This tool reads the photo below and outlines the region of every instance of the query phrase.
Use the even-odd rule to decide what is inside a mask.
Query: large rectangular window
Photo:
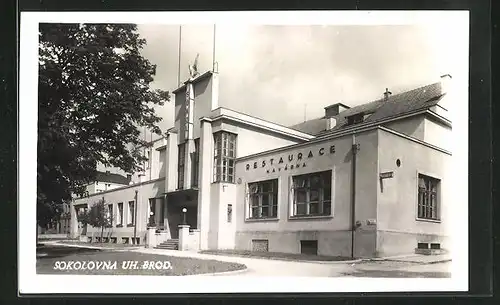
[[[148,225],[152,225],[151,226],[155,224],[155,220],[156,204],[156,198],[150,198],[149,201],[148,218]]]
[[[118,207],[117,222],[116,221],[117,226],[123,226],[123,217],[124,213],[123,208],[123,203],[118,203],[117,205]]]
[[[183,189],[184,187],[184,178],[185,158],[185,144],[180,144],[178,147],[178,189]]]
[[[439,180],[425,175],[419,174],[418,177],[418,218],[423,219],[435,220],[439,220],[438,200]]]
[[[144,169],[146,170],[150,168],[150,155],[151,153],[149,149],[147,147],[145,150],[145,156],[146,160],[144,162]]]
[[[129,209],[128,214],[128,225],[132,225],[135,224],[135,201],[129,201],[128,205]]]
[[[113,204],[108,204],[107,211],[107,215],[108,221],[110,226],[112,226],[114,221],[113,216],[114,216],[113,213]]]
[[[292,187],[293,195],[293,216],[327,216],[331,215],[331,191],[332,171],[324,171],[326,172],[321,172],[297,176],[293,176],[293,183]]]
[[[214,151],[214,182],[227,182],[234,183],[235,175],[236,142],[236,135],[231,133],[225,132],[219,132],[214,135],[214,140],[215,144]]]
[[[200,152],[199,143],[199,139],[195,139],[194,142],[194,147],[195,145],[194,151],[191,156],[192,158],[192,165],[191,169],[192,173],[191,177],[192,179],[191,183],[192,187],[196,187],[198,186],[199,172],[199,156]]]
[[[249,195],[248,193],[249,209],[249,219],[277,218],[278,198],[278,179],[273,179],[275,180],[270,180],[251,183],[248,185]]]

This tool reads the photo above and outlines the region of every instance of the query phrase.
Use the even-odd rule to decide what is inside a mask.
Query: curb
[[[451,262],[453,260],[451,259],[442,259],[434,261],[425,262],[413,261],[404,260],[396,258],[374,258],[370,259],[366,259],[362,261],[388,261],[397,262],[410,263],[424,265],[435,264],[447,262]]]
[[[362,261],[362,259],[349,260],[337,261],[323,261],[305,260],[283,259],[285,258],[263,257],[255,257],[249,256],[231,255],[215,254],[203,253],[199,253],[197,254],[205,255],[209,255],[217,257],[223,257],[221,258],[227,257],[236,258],[253,259],[266,260],[270,260],[288,262],[313,263],[311,264],[326,264],[324,265],[333,264],[349,264],[358,263]]]
[[[278,258],[271,258],[243,256],[233,255],[212,254],[208,253],[192,252],[199,255],[207,255],[211,257],[190,256],[184,255],[178,255],[174,252],[170,253],[162,253],[160,252],[156,254],[162,255],[180,257],[189,257],[204,260],[217,260],[227,262],[233,262],[226,259],[236,258],[251,259],[264,260],[268,260],[287,262],[309,263],[312,264],[335,265],[340,264],[350,264],[362,262],[364,259],[347,260],[339,261],[322,261],[302,260],[298,260]],[[153,249],[151,250],[162,250],[160,249]],[[171,251],[179,251],[177,250],[168,250]]]
[[[227,276],[240,274],[245,273],[249,271],[248,267],[245,264],[245,268],[237,270],[221,272],[212,273],[208,273],[193,275],[188,275],[188,277],[205,276]]]

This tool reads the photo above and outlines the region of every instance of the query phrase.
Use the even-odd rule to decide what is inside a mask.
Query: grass
[[[203,274],[209,273],[233,271],[245,269],[247,267],[241,264],[222,262],[214,260],[202,260],[198,259],[132,252],[120,252],[116,251],[66,247],[68,246],[45,245],[37,249],[37,253],[47,253],[48,255],[37,258],[36,268],[38,274],[92,275],[126,275],[177,276]],[[90,270],[89,268],[77,270],[61,270],[56,268],[56,266],[63,267],[67,266],[70,262],[77,262],[83,263],[92,261],[95,265],[98,262],[108,262],[117,268],[110,269]],[[161,267],[157,269],[144,269],[146,262],[169,262],[171,269],[164,269]],[[123,265],[124,261],[132,261],[137,262],[136,267]]]
[[[262,258],[282,260],[286,260],[295,261],[299,260],[314,261],[342,261],[353,260],[349,257],[331,256],[323,256],[302,254],[298,254],[275,252],[261,252],[242,250],[204,250],[199,253],[218,255],[224,255],[244,257],[257,258]]]

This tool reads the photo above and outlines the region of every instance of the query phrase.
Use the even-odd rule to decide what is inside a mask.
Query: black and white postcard
[[[21,293],[166,293],[467,291],[468,287],[468,151],[469,12],[465,11],[289,11],[285,12],[106,12],[70,13],[22,12],[20,26],[19,181],[19,288]]]

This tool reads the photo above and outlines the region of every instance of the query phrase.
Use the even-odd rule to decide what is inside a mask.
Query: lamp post
[[[154,226],[154,212],[152,211],[150,211],[149,216],[149,226],[152,227]]]
[[[182,209],[183,217],[183,225],[186,225],[187,223],[186,219],[186,215],[187,209],[185,208]]]

